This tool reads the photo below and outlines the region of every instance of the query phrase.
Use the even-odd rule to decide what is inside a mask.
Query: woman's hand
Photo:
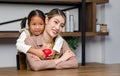
[[[67,50],[69,51],[65,51],[65,53],[58,59],[53,60],[55,61],[56,65],[61,62],[67,61],[68,59],[76,55],[71,51]]]
[[[35,61],[39,61],[41,59],[37,56],[29,53],[29,55],[33,58],[34,58]]]
[[[76,55],[71,51],[67,50],[68,51],[64,51],[66,52],[61,56],[61,60],[64,61],[65,61],[74,56]]]

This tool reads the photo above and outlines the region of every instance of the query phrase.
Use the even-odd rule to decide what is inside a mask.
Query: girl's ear
[[[45,24],[48,24],[48,16],[46,16],[45,20]]]

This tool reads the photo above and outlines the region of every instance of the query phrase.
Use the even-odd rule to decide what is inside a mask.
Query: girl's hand
[[[51,49],[52,53],[47,57],[45,58],[48,60],[54,59],[55,53],[55,51]]]
[[[45,56],[43,52],[42,53],[42,49],[35,49],[31,47],[28,51],[28,53],[29,53],[33,54],[37,56],[41,59],[43,59],[41,60],[45,59]]]
[[[40,59],[44,60],[46,57],[44,53],[41,49],[38,49]]]

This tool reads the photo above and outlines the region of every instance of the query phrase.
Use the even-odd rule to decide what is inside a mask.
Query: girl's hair
[[[26,27],[26,21],[28,18],[28,26],[30,26],[30,22],[32,17],[36,16],[40,16],[38,17],[42,18],[42,19],[45,23],[45,16],[43,12],[37,9],[36,10],[32,10],[29,14],[28,17],[23,18],[23,19],[21,23],[21,29]]]
[[[47,14],[48,19],[50,19],[55,16],[57,15],[61,15],[64,19],[65,21],[64,25],[66,22],[66,17],[65,13],[61,10],[57,8],[55,9],[53,9],[48,13]]]

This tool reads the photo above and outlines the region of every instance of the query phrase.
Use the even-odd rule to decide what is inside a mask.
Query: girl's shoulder
[[[21,34],[25,34],[26,36],[30,36],[30,33],[28,29],[26,28],[24,28],[19,31]]]
[[[55,39],[55,41],[64,41],[63,37],[60,35],[58,35]]]

